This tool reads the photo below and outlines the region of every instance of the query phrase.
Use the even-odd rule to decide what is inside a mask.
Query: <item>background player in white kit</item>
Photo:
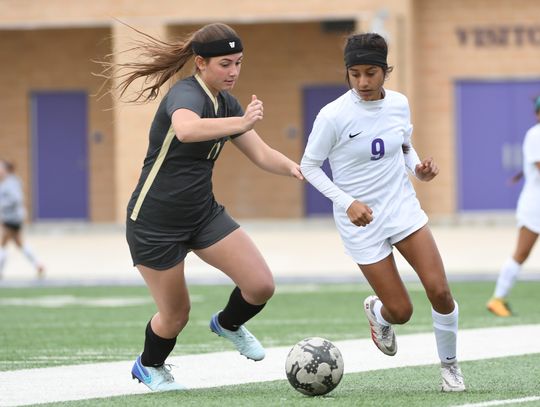
[[[487,304],[488,310],[498,316],[507,317],[512,315],[506,299],[512,288],[523,263],[527,260],[540,232],[540,96],[535,99],[535,111],[538,122],[526,132],[523,144],[523,170],[521,174],[526,179],[518,201],[516,214],[519,230],[517,243],[514,253],[503,265],[498,278],[493,296]]]
[[[20,180],[15,174],[13,164],[0,159],[0,219],[2,223],[2,235],[0,245],[0,278],[2,278],[7,258],[7,252],[6,247],[9,242],[13,241],[17,247],[31,263],[37,272],[37,277],[41,279],[44,275],[44,267],[27,244],[23,243],[22,230],[26,213],[24,202],[24,196]]]
[[[371,328],[373,341],[382,352],[392,356],[398,351],[392,324],[404,324],[410,319],[413,309],[408,293],[399,275],[392,252],[392,246],[396,247],[417,273],[432,305],[433,322],[441,367],[443,391],[464,391],[465,387],[462,374],[456,360],[456,343],[458,320],[458,307],[451,294],[440,255],[427,223],[427,216],[421,208],[407,173],[406,167],[421,181],[431,181],[439,172],[431,157],[421,162],[411,144],[412,126],[407,98],[403,95],[383,88],[384,81],[392,68],[387,66],[387,43],[379,34],[367,33],[348,36],[344,54],[348,82],[351,90],[324,107],[317,116],[301,164],[301,168],[305,178],[334,203],[334,218],[347,253],[353,258],[376,293],[365,300],[364,306]],[[333,175],[333,183],[321,169],[322,162],[328,157]]]

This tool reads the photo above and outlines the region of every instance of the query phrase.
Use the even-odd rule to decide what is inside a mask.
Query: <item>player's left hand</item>
[[[303,181],[304,179],[304,177],[302,173],[301,172],[300,165],[299,165],[296,163],[295,162],[291,169],[291,175],[299,180]]]
[[[415,169],[415,173],[417,178],[422,181],[430,181],[438,175],[439,171],[438,167],[431,157],[427,159],[424,159],[421,163],[416,165]]]

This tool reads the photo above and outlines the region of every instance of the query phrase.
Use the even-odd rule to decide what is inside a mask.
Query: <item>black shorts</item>
[[[165,270],[173,267],[183,261],[190,250],[204,249],[211,246],[241,226],[233,220],[222,205],[216,205],[207,220],[201,225],[191,230],[176,231],[172,229],[166,229],[152,226],[142,222],[131,220],[128,216],[126,228],[126,236],[134,266],[141,265],[157,270]]]
[[[3,225],[5,228],[15,232],[21,231],[20,230],[22,226],[22,223],[7,222],[3,222]]]

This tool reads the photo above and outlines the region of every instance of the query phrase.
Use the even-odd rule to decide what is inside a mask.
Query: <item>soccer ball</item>
[[[285,368],[288,380],[295,389],[303,394],[313,396],[326,394],[333,390],[339,383],[343,375],[344,368],[344,364],[342,356],[338,348],[333,345],[330,341],[323,338],[315,337],[311,338],[307,338],[294,345],[287,356]]]

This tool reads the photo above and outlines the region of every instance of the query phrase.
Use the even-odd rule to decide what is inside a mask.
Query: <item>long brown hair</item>
[[[104,61],[95,61],[103,67],[101,72],[94,75],[106,78],[102,90],[111,79],[119,82],[111,90],[118,90],[120,98],[124,96],[129,86],[136,80],[140,78],[145,78],[142,88],[136,92],[134,97],[127,101],[132,102],[146,102],[157,98],[160,88],[164,84],[183,68],[194,54],[192,47],[193,41],[204,43],[238,36],[236,32],[228,25],[221,23],[215,23],[209,24],[175,42],[166,42],[141,31],[125,23],[121,22],[143,37],[143,40],[136,40],[132,48],[107,55]],[[130,62],[118,63],[114,61],[117,56],[126,52],[136,52],[139,58]]]

